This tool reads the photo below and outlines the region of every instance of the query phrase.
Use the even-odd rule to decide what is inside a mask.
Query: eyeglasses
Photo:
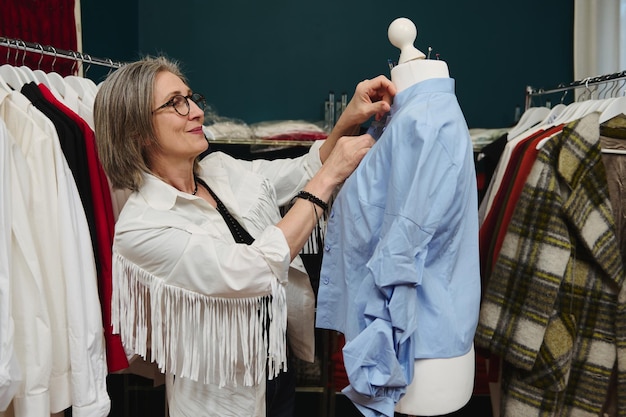
[[[202,110],[204,110],[206,106],[206,101],[203,95],[196,93],[187,96],[179,95],[174,96],[169,100],[165,103],[152,111],[152,114],[161,109],[170,106],[172,106],[177,113],[182,116],[186,116],[190,113],[190,109],[189,98]]]

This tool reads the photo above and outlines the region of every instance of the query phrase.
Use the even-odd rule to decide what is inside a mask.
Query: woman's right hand
[[[320,169],[303,189],[327,203],[337,186],[343,182],[356,168],[375,142],[372,136],[368,134],[357,136],[343,136],[338,139],[334,147]],[[322,214],[322,209],[315,203],[301,199],[296,199],[295,203],[283,218],[277,225],[283,232],[290,249],[291,260],[297,255],[309,237],[313,228]],[[313,216],[311,210],[315,213]]]
[[[365,155],[374,144],[375,142],[372,136],[367,134],[356,136],[344,136],[338,139],[336,144],[329,156],[315,176],[322,180],[322,184],[330,187],[330,193],[326,190],[319,192],[329,196],[335,187],[342,183],[356,168]]]

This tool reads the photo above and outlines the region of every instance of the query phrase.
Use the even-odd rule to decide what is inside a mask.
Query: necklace
[[[194,186],[195,186],[194,190],[192,194],[193,195],[195,196],[197,194],[198,188],[198,184],[194,175]]]

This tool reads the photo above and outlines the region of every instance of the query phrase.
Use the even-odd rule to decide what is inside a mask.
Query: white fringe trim
[[[205,383],[236,386],[240,384],[250,386],[262,383],[266,377],[271,379],[287,367],[286,356],[286,336],[287,314],[285,288],[275,279],[272,284],[271,295],[248,298],[226,298],[210,297],[177,287],[171,286],[116,253],[113,260],[112,324],[114,333],[119,333],[126,348],[147,359],[149,344],[151,360],[155,361],[161,371]]]

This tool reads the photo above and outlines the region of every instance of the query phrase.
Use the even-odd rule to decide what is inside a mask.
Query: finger
[[[396,93],[396,89],[395,86],[391,85],[392,88],[386,89],[382,97],[382,101],[383,101],[391,105],[393,101],[393,97],[394,97]]]
[[[378,121],[382,119],[390,110],[391,108],[390,103],[381,100],[375,103],[373,103],[375,118]]]
[[[370,80],[369,81],[371,85],[372,88],[382,88],[380,87],[386,88],[385,86],[391,83],[389,79],[383,75],[378,75],[378,76]]]
[[[360,162],[370,150],[372,146],[371,145],[369,146],[363,147],[358,149],[355,153],[356,160],[358,165]]]
[[[374,145],[376,142],[376,141],[372,135],[368,134],[364,134],[364,135],[367,139],[368,144],[370,147]]]
[[[396,88],[394,84],[386,77],[381,75],[372,80],[372,89],[376,90],[380,97],[392,97],[397,93]]]

